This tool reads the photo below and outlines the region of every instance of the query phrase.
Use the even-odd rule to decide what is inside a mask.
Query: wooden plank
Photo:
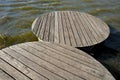
[[[57,75],[51,71],[45,68],[48,68],[43,65],[41,65],[37,64],[36,59],[34,62],[33,60],[35,59],[32,60],[28,58],[32,58],[28,56],[29,57],[24,56],[20,53],[16,52],[16,51],[9,48],[5,48],[7,49],[3,49],[3,51],[14,57],[20,61],[28,66],[32,69],[39,73],[40,74],[51,80],[64,80],[64,78],[62,78],[58,75]],[[35,57],[33,56],[32,56],[33,58]],[[28,54],[30,54],[29,52]],[[15,47],[15,49],[16,49],[16,48]],[[24,54],[24,53],[23,52],[23,54]],[[46,66],[47,66],[47,65],[46,64]]]
[[[63,27],[65,26],[62,26],[62,21],[61,14],[62,13],[58,12],[58,22],[59,28],[58,26],[59,30],[59,37],[60,41],[58,41],[62,44],[66,44],[65,43],[64,31]]]
[[[33,25],[39,25],[37,24],[41,25],[37,27],[36,26],[32,26],[32,29],[35,34],[37,35],[40,40],[53,42],[54,43],[59,43],[64,44],[75,47],[82,47],[91,46],[101,42],[105,40],[108,36],[110,32],[110,31],[107,25],[101,20],[97,18],[86,13],[83,13],[75,11],[56,11],[44,15],[41,17],[44,17],[44,20],[40,19],[34,21]],[[52,17],[47,16],[50,14],[52,14]],[[37,31],[34,31],[38,29],[38,33],[35,33]]]
[[[90,45],[93,44],[91,42],[91,38],[90,40],[89,34],[92,34],[87,32],[86,24],[83,20],[79,12],[77,12],[76,15],[77,15],[79,20],[81,21],[78,23],[83,25],[81,27],[80,25],[82,32],[83,30],[83,35],[84,33],[86,44],[87,42],[89,46]]]
[[[44,40],[43,39],[43,37],[45,32],[47,19],[48,17],[48,13],[45,17],[44,15],[44,19],[42,24],[41,27],[39,35],[40,39]]]
[[[34,80],[48,80],[48,79],[44,77],[41,75],[40,75],[31,69],[27,66],[23,64],[17,60],[13,57],[7,54],[2,51],[0,51],[0,57],[10,64],[17,69],[23,73],[30,78]]]
[[[53,64],[54,64],[46,60],[49,60],[49,59],[45,60],[45,56],[41,56],[41,58],[35,55],[33,55],[33,53],[30,54],[30,52],[26,51],[19,47],[18,46],[12,46],[12,47],[10,47],[10,48],[23,55],[26,57],[40,65],[46,68],[48,70],[52,71],[53,73],[58,74],[60,76],[66,79],[72,79],[72,80],[75,79],[75,80],[84,80],[82,77],[79,76],[77,76],[69,72],[69,71],[67,71]],[[44,59],[43,58],[44,58]],[[51,61],[51,60],[50,61]]]
[[[40,34],[39,36],[41,29],[42,25],[44,17],[45,16],[42,16],[38,19],[40,20],[39,23],[38,28],[36,28],[37,30],[36,35],[40,37]]]
[[[99,31],[101,35],[105,38],[108,37],[108,36],[110,32],[110,30],[107,24],[106,24],[102,21],[99,19],[95,17],[93,17],[93,21],[94,19],[96,21],[96,25],[99,24],[99,29],[101,31]],[[103,26],[102,29],[100,26]],[[90,15],[89,14],[89,16],[90,16]],[[103,33],[104,33],[104,34],[103,35]]]
[[[36,51],[34,49],[31,48],[25,48],[33,54],[34,53],[34,55],[38,56],[42,58],[45,60],[46,59],[46,61],[49,60],[53,59],[53,58],[50,59],[50,58],[48,58],[49,56],[45,57],[45,54],[48,52],[51,54],[50,51],[45,52],[45,50],[43,48],[41,52],[42,52],[42,55],[41,54],[39,51]],[[55,61],[51,61],[51,64],[53,62],[55,63],[55,65],[59,62],[55,63]],[[105,72],[101,72],[101,75],[98,76],[103,76],[102,73],[105,73]],[[96,78],[96,80],[99,80],[99,78],[98,79]],[[37,48],[35,46],[32,47]],[[60,63],[60,64],[63,65],[63,63],[62,64]],[[106,75],[109,76],[109,74]],[[44,54],[43,52],[45,52]],[[60,65],[59,65],[60,68]],[[80,72],[83,73],[83,72]],[[23,49],[23,48],[22,48]],[[38,48],[39,49],[39,48]],[[42,57],[41,56],[42,56]],[[58,65],[57,66],[58,66]],[[62,67],[62,66],[61,66]],[[73,69],[72,69],[73,70]],[[103,71],[104,71],[104,70]],[[106,70],[105,70],[106,71]],[[84,78],[84,77],[83,77]]]
[[[93,28],[92,30],[90,23],[89,25],[89,20],[86,19],[88,18],[86,18],[84,13],[82,13],[80,14],[83,21],[84,22],[86,22],[84,24],[86,25],[85,30],[86,28],[86,33],[88,33],[88,35],[91,41],[91,45],[94,44],[96,44],[98,42],[95,36],[96,36],[96,33],[94,33]],[[90,33],[91,33],[91,34],[90,35]]]
[[[48,40],[50,34],[50,30],[51,26],[50,27],[51,19],[51,13],[49,13],[48,16],[46,24],[46,27],[44,33],[43,40],[49,41]]]
[[[72,26],[69,20],[68,14],[66,14],[64,13],[65,18],[64,16],[64,18],[66,22],[66,26],[67,26],[70,39],[72,47],[73,46],[77,46],[77,42],[76,42],[74,34],[71,26]]]
[[[55,23],[55,16],[53,12],[51,14],[51,20],[50,27],[51,25],[50,30],[49,41],[52,42],[54,42],[54,36],[55,26],[54,21]]]
[[[0,68],[2,69],[14,78],[14,79],[19,80],[32,80],[17,70],[13,67],[7,63],[2,59],[0,57]]]
[[[56,11],[55,13],[55,30],[54,37],[54,41],[55,43],[59,43],[59,33],[58,26],[59,28],[58,23],[58,15]]]
[[[83,24],[81,24],[81,20],[80,22],[78,15],[76,13],[72,13],[71,11],[71,15],[74,15],[73,20],[75,17],[76,21],[74,21],[74,22],[77,27],[76,27],[79,32],[78,32],[81,42],[82,45],[79,45],[80,47],[88,45],[88,43],[86,39],[86,32],[84,35]]]
[[[59,49],[64,48],[65,50],[72,51],[73,53],[67,52],[70,53],[69,55],[72,57],[71,59],[75,60],[76,62],[79,62],[82,63],[83,60],[84,60],[84,63],[83,64],[84,64],[90,67],[90,66],[93,66],[93,68],[95,68],[96,70],[101,71],[101,70],[103,71],[108,69],[105,68],[101,63],[92,57],[93,57],[78,49],[75,49],[69,46],[66,47],[65,45],[58,44],[56,45],[57,47],[55,48],[55,46],[49,46],[49,47],[55,48],[55,49],[60,50],[62,52],[62,51],[65,51],[62,49],[62,50]],[[107,74],[111,74],[107,71]],[[81,57],[77,58],[80,55]],[[87,62],[87,64],[85,64],[85,62]],[[92,65],[88,65],[88,64],[92,64]],[[73,53],[76,53],[76,54],[73,54]],[[44,45],[46,45],[45,43]],[[61,48],[59,48],[60,46]],[[66,55],[67,53],[65,53]],[[75,57],[75,55],[77,56]],[[84,59],[86,57],[86,59]],[[99,67],[101,67],[99,68]],[[102,68],[100,69],[100,68]],[[41,43],[42,44],[42,43]],[[48,45],[47,45],[48,46]],[[57,46],[58,45],[58,46]],[[57,49],[58,48],[58,49]],[[77,55],[76,54],[77,54]],[[83,60],[82,59],[83,59]],[[91,61],[92,60],[92,61]],[[93,63],[93,64],[92,63]],[[94,66],[93,65],[94,65]]]
[[[73,18],[75,17],[69,13],[71,12],[66,13],[68,14],[69,22],[70,20],[71,27],[73,31],[75,40],[76,40],[77,45],[82,45],[79,37],[78,32],[76,28],[78,26],[75,26],[74,22],[77,21]]]
[[[95,41],[92,42],[96,42],[93,44],[97,44],[95,43],[99,42],[97,37],[100,36],[96,33],[96,29],[93,28],[94,25],[92,24],[90,19],[88,19],[87,15],[86,15],[83,13],[81,13],[84,17],[86,20],[88,24],[89,30],[90,30],[93,37],[94,37]]]
[[[34,80],[73,80],[115,80],[112,75],[108,72],[108,70],[104,67],[97,61],[87,54],[80,50],[78,50],[72,47],[58,44],[54,44],[47,42],[27,42],[29,43],[25,43],[16,45],[0,50],[0,69],[4,70],[4,72],[14,79],[21,80],[25,80],[24,77],[27,79]],[[85,63],[81,63],[78,61],[83,61]],[[87,66],[90,64],[91,64],[91,66]],[[82,58],[83,60],[80,59]],[[79,60],[77,61],[75,60]],[[80,57],[77,57],[78,56]]]
[[[94,74],[94,76],[88,73],[85,72],[87,71],[85,71],[83,67],[83,69],[79,66],[80,64],[76,67],[78,68],[73,67],[74,64],[75,66],[75,62],[73,61],[69,62],[68,64],[68,62],[67,59],[68,61],[68,59],[61,57],[62,58],[61,59],[66,60],[63,62],[62,60],[61,62],[60,58],[58,59],[54,58],[54,57],[50,57],[50,55],[47,55],[50,54],[54,53],[52,52],[43,50],[45,49],[40,50],[38,49],[42,47],[37,46],[33,44],[31,46],[34,48],[30,48],[28,45],[26,48],[26,50],[24,45],[24,47],[22,46],[21,45],[22,49],[24,48],[27,52],[28,51],[42,59],[49,62],[50,63],[51,63],[59,67],[60,68],[64,69],[80,77],[82,77],[88,79],[98,79],[99,80],[100,75],[99,78],[97,74],[97,78]],[[79,68],[81,72],[79,74]],[[38,50],[36,50],[37,47]],[[65,62],[66,61],[67,61],[67,64],[66,62]],[[71,63],[73,62],[73,64]],[[28,49],[29,48],[29,51]],[[52,56],[54,55],[51,55]],[[72,64],[72,67],[71,65]]]
[[[39,22],[41,21],[38,20],[39,18],[40,17],[36,18],[32,24],[32,27],[31,28],[36,35],[38,28],[38,27],[40,23]]]
[[[102,80],[116,80],[111,74],[109,75],[104,74],[104,76],[100,78],[102,78]]]
[[[102,36],[101,33],[103,34],[105,32],[101,32],[103,31],[101,29],[103,28],[99,28],[100,27],[100,23],[99,25],[98,23],[95,19],[93,22],[94,17],[91,16],[92,19],[91,20],[89,15],[86,15],[89,21],[89,22],[91,25],[92,30],[94,30],[95,34],[94,32],[94,36],[96,33],[96,37],[98,38],[96,38],[98,42],[102,39],[100,38],[103,38],[103,35]],[[97,31],[96,28],[97,26],[98,28],[98,29]],[[97,24],[97,25],[96,26],[96,24]]]
[[[67,30],[67,25],[66,25],[64,17],[65,17],[63,13],[64,12],[59,12],[61,13],[61,17],[62,21],[61,19],[62,23],[64,33],[65,43],[65,44],[70,45],[71,45],[69,37],[68,28]]]
[[[53,51],[56,52],[56,53],[66,57],[81,64],[88,66],[91,68],[95,69],[99,71],[103,70],[101,69],[102,67],[104,69],[102,65],[101,68],[99,68],[100,64],[97,62],[95,61],[97,60],[93,60],[93,58],[84,53],[85,52],[75,50],[74,48],[74,50],[70,49],[65,48],[67,47],[62,47],[57,45],[55,46],[56,45],[51,45],[48,43],[46,44],[41,42],[40,44],[36,43],[37,45],[46,47],[47,48],[48,48]],[[81,54],[85,54],[86,56],[85,56]],[[93,64],[96,63],[98,63],[99,64]],[[70,51],[71,50],[73,51]]]
[[[81,64],[64,56],[62,55],[58,55],[61,53],[58,51],[52,51],[48,48],[45,46],[45,47],[41,44],[39,45],[35,44],[31,45],[27,44],[29,45],[22,44],[24,45],[19,45],[19,47],[21,47],[26,50],[29,50],[31,52],[38,52],[33,54],[40,55],[39,51],[40,52],[44,52],[42,53],[48,55],[48,56],[56,59],[61,61],[62,62],[72,66],[78,69],[87,73],[91,75],[93,75],[97,77],[102,77],[100,75],[105,72],[101,70],[102,71],[97,71],[97,70],[87,66],[83,64]],[[89,64],[88,62],[87,64]],[[95,73],[92,73],[93,72]]]
[[[38,45],[42,44],[47,48],[46,46],[49,46],[49,48],[51,47],[52,51],[54,48],[54,52],[56,48],[56,52],[57,50],[61,52],[61,53],[65,53],[65,55],[63,55],[75,61],[81,63],[79,64],[83,64],[90,67],[99,71],[104,71],[105,70],[106,72],[107,69],[98,61],[88,54],[84,52],[83,51],[78,49],[74,49],[73,47],[59,44],[56,44],[56,46],[52,45],[50,47],[49,44],[51,43],[44,44],[46,43],[42,42]],[[108,70],[107,72],[105,73],[110,74]],[[82,62],[83,61],[85,62]]]
[[[56,47],[52,45],[51,46],[47,45],[48,46],[58,50],[59,51],[63,53],[65,53],[65,55],[64,56],[69,57],[71,59],[77,62],[79,62],[80,64],[83,64],[86,65],[94,69],[99,70],[101,71],[102,69],[105,69],[105,67],[101,65],[99,62],[92,58],[91,56],[88,55],[88,54],[85,54],[84,52],[81,51],[76,49],[76,50],[71,48],[71,47],[65,47],[62,44],[61,47],[59,47],[60,45]],[[94,63],[97,63],[97,64],[94,64]],[[45,43],[44,45],[46,45]],[[70,51],[72,51],[71,53]],[[101,67],[101,69],[99,67]],[[68,54],[66,55],[66,54]],[[93,66],[93,65],[95,65]],[[41,43],[42,44],[42,43]],[[84,55],[83,54],[84,54]]]
[[[77,22],[79,23],[78,17],[76,18],[75,19],[75,15],[73,15],[72,11],[69,11],[68,14],[69,14],[69,18],[72,18],[70,19],[71,21],[72,27],[74,34],[75,38],[76,36],[77,43],[79,46],[83,46],[83,43],[85,43],[85,40],[82,40],[84,35],[82,35],[84,34],[80,35],[82,31],[83,32],[84,31],[78,28],[79,26],[82,27],[81,24],[77,25],[76,21]],[[74,28],[74,26],[75,26],[75,27]],[[77,32],[78,32],[78,33],[77,34]],[[79,35],[78,36],[78,34],[79,34]],[[85,39],[85,38],[84,37],[84,39]]]
[[[82,57],[86,57],[83,59],[84,60],[85,59],[87,63],[88,62],[90,62],[89,60],[91,59],[94,59],[89,56],[86,55],[88,54],[83,53],[85,52],[78,54],[80,53],[74,53],[73,51],[69,51],[71,50],[66,48],[67,47],[64,48],[58,45],[50,45],[50,43],[46,43],[42,42],[41,43],[44,47],[46,44],[46,48],[48,46],[49,47],[54,49],[54,50],[62,52],[64,55],[64,53],[73,57],[79,60],[80,60],[82,55]],[[89,59],[88,61],[86,59],[85,58],[88,58]],[[35,44],[40,45],[38,43]]]
[[[11,77],[11,76],[1,69],[0,70],[0,80],[15,80],[15,79]]]
[[[95,31],[98,36],[97,38],[100,42],[102,38],[103,39],[104,34],[107,34],[104,32],[107,32],[101,29],[104,27],[104,26],[101,28],[101,23],[98,23],[101,21],[98,21],[95,17],[88,15],[87,14],[89,21],[92,21],[90,22],[94,25],[92,27],[94,31]],[[97,32],[96,30],[96,25],[98,28]],[[108,29],[108,31],[109,31],[109,30]]]

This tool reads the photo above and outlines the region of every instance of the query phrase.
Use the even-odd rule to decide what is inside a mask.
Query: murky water
[[[21,33],[23,33],[27,31],[30,31],[31,24],[34,19],[38,16],[44,13],[57,10],[75,10],[89,13],[100,18],[106,22],[108,24],[115,28],[120,30],[120,0],[0,0],[0,33],[3,34],[15,35]]]
[[[77,11],[86,12],[91,14],[100,18],[113,28],[115,29],[111,31],[112,38],[111,36],[110,38],[106,44],[106,46],[108,46],[120,52],[120,14],[120,0],[0,0],[0,48],[23,42],[38,40],[37,39],[32,33],[31,30],[31,25],[34,19],[42,14],[53,11],[62,10],[73,10]],[[107,59],[108,62],[105,61],[104,62],[111,65],[109,62],[110,62],[114,63],[116,62],[115,66],[114,67],[119,73],[120,71],[120,54],[119,54],[116,59],[115,59],[111,61],[111,57],[108,61]]]

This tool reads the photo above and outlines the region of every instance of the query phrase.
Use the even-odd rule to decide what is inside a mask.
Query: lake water
[[[118,53],[120,52],[120,0],[0,0],[0,48],[4,48],[4,47],[19,43],[24,42],[37,40],[37,38],[32,34],[31,29],[31,25],[35,18],[41,15],[42,14],[53,11],[70,10],[75,11],[86,12],[101,19],[107,23],[112,29],[111,34],[112,35],[108,41],[106,44],[106,46],[107,46],[118,51]],[[115,70],[116,69],[120,75],[120,54],[118,54],[117,55],[117,57],[111,59],[111,58],[106,62],[108,65],[112,65]],[[114,63],[115,66],[113,66]],[[111,62],[113,63],[108,63]]]

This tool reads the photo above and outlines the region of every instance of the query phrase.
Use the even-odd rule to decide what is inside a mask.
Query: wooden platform
[[[72,47],[55,44],[43,42],[29,42],[27,43],[20,44],[12,46],[11,46],[7,48],[0,50],[0,80],[115,80],[105,67],[93,58],[84,52],[75,48]]]
[[[64,44],[75,47],[82,47],[94,45],[99,43],[103,41],[108,37],[109,33],[110,33],[109,28],[103,21],[93,16],[86,13],[71,11],[55,11],[57,12],[53,12],[45,14],[35,19],[35,20],[32,25],[32,30],[35,35],[41,40],[46,41],[57,43]]]

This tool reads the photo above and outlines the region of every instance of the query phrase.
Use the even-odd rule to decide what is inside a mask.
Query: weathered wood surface
[[[1,69],[0,70],[0,80],[14,80],[14,78],[13,78],[8,74]]]
[[[46,41],[57,43],[69,45],[69,46],[80,47],[90,46],[101,42],[105,40],[108,36],[110,32],[109,29],[109,27],[101,20],[93,16],[86,13],[71,11],[55,11],[57,12],[53,12],[45,14],[35,19],[35,20],[32,25],[32,30],[35,35],[41,40]]]
[[[0,50],[0,76],[2,75],[4,76],[0,77],[0,80],[5,80],[3,79],[10,80],[115,80],[105,67],[93,58],[84,52],[75,48],[67,46],[45,42],[27,42],[29,43],[24,43],[16,45]]]

